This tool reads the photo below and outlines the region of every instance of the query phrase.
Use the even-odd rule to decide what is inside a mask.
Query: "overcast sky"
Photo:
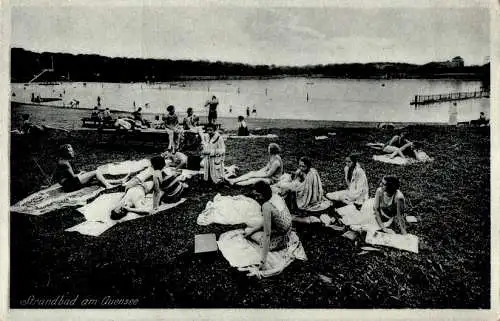
[[[255,64],[298,65],[352,62],[366,62],[385,61],[419,63],[448,60],[456,56],[463,56],[466,65],[481,64],[489,53],[490,40],[489,23],[489,12],[486,7],[446,8],[392,8],[286,7],[241,7],[219,6],[188,7],[104,6],[75,6],[55,7],[47,6],[20,6],[11,8],[11,46],[39,52],[45,51],[77,53],[94,53],[109,56],[182,59],[241,62]]]

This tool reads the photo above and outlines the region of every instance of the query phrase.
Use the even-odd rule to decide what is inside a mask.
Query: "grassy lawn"
[[[11,213],[11,263],[10,304],[12,308],[20,307],[20,301],[31,295],[42,297],[62,295],[84,298],[101,298],[108,296],[139,299],[140,308],[235,307],[282,308],[490,308],[490,132],[478,129],[412,126],[410,139],[425,142],[424,150],[436,160],[432,163],[402,167],[371,161],[374,151],[363,146],[368,142],[386,141],[392,134],[375,129],[324,128],[310,129],[272,129],[260,132],[278,134],[286,171],[295,170],[299,156],[309,156],[322,179],[325,191],[330,192],[342,188],[344,159],[351,151],[361,152],[361,162],[368,176],[371,198],[384,174],[396,174],[402,181],[401,190],[411,202],[410,214],[421,218],[418,223],[410,225],[409,232],[420,236],[422,244],[419,254],[389,249],[360,256],[359,245],[342,237],[340,232],[314,225],[294,225],[308,256],[308,262],[293,262],[280,276],[262,280],[252,279],[232,268],[220,253],[197,255],[193,253],[194,235],[201,233],[221,233],[236,227],[214,225],[203,227],[196,224],[197,216],[217,193],[233,195],[249,192],[246,188],[212,187],[193,179],[185,195],[188,201],[166,213],[120,224],[96,238],[62,231],[84,220],[83,216],[73,209],[61,210],[38,217]],[[149,157],[164,150],[166,142],[120,144],[100,143],[93,137],[74,134],[67,137],[42,137],[36,142],[13,137],[11,145],[11,201],[15,202],[40,189],[44,179],[33,157],[49,176],[55,166],[55,152],[60,143],[71,142],[77,154],[75,164],[78,169],[90,170],[103,163]],[[269,140],[227,140],[226,164],[236,164],[242,172],[263,166],[267,162],[266,149]],[[337,133],[334,139],[315,141],[313,137],[333,131]],[[321,282],[320,274],[331,277],[332,284]]]

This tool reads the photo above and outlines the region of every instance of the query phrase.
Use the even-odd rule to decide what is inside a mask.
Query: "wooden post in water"
[[[268,94],[268,89],[266,87],[265,92],[266,97]]]
[[[309,95],[307,92],[306,99],[307,103],[309,100]]]

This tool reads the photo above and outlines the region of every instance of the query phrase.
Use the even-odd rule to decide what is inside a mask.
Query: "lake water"
[[[24,85],[15,83],[11,85],[12,93],[16,96],[11,99],[20,102],[29,102],[32,93],[45,97],[62,97],[63,101],[50,103],[51,105],[63,104],[67,106],[72,99],[80,100],[80,107],[91,108],[97,104],[97,97],[101,96],[101,106],[124,111],[134,111],[133,102],[147,113],[165,113],[166,106],[173,104],[181,116],[188,107],[192,107],[199,114],[206,114],[206,110],[203,106],[205,101],[215,94],[219,100],[218,112],[220,117],[235,117],[246,114],[247,105],[252,110],[254,106],[257,112],[253,117],[272,119],[303,119],[312,120],[398,122],[448,122],[450,102],[428,105],[416,108],[410,104],[416,94],[441,94],[454,92],[479,90],[481,83],[476,81],[408,79],[388,80],[311,79],[307,78],[282,78],[284,79],[251,80],[186,81],[182,82],[154,84],[136,83],[86,83],[78,82],[44,86],[37,84]],[[476,119],[481,111],[489,115],[491,100],[483,98],[458,101],[458,121]],[[144,109],[146,103],[150,106]]]

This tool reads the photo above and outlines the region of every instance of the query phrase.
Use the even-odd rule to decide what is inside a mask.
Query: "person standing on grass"
[[[238,121],[239,125],[238,130],[238,136],[249,136],[249,131],[246,123],[243,116],[238,116]]]
[[[81,172],[76,175],[70,162],[75,156],[74,150],[70,144],[60,145],[59,152],[59,158],[55,173],[55,179],[63,188],[64,192],[73,192],[91,184],[94,178],[108,189],[115,187],[113,184],[124,182],[122,180],[106,180],[103,175],[103,174],[99,169],[89,172]]]
[[[164,125],[169,137],[169,145],[168,150],[176,150],[180,148],[180,145],[183,134],[183,131],[179,124],[179,120],[177,115],[175,112],[175,108],[172,104],[167,107],[167,114],[164,118]],[[177,133],[177,139],[174,144],[174,138]]]
[[[395,176],[389,175],[385,175],[382,180],[379,187],[376,192],[374,203],[374,214],[377,222],[382,230],[387,233],[393,233],[388,229],[391,225],[395,226],[400,234],[407,234],[405,220],[405,210],[406,204],[405,197],[399,189],[400,185],[399,179]]]
[[[207,107],[209,108],[208,115],[208,123],[215,124],[217,120],[217,107],[219,103],[219,102],[215,95],[213,96],[212,96],[211,100],[209,100],[205,103],[205,107]]]
[[[205,126],[207,136],[204,135],[202,141],[202,157],[203,177],[204,181],[208,181],[210,179],[213,183],[218,184],[222,183],[224,180],[224,168],[225,148],[225,144],[223,138],[216,130],[215,124],[210,123]]]
[[[361,167],[358,161],[358,156],[355,154],[350,154],[346,159],[346,165],[344,169],[345,177],[345,181],[347,185],[348,189],[325,194],[327,198],[333,201],[338,201],[347,204],[354,204],[357,209],[359,210],[364,202],[368,199],[369,188],[367,178],[365,172]]]
[[[283,199],[278,195],[272,193],[271,187],[266,183],[262,181],[255,184],[252,194],[254,198],[261,206],[263,217],[263,230],[259,227],[249,227],[245,229],[244,236],[250,239],[260,245],[262,249],[261,258],[259,269],[262,269],[267,259],[269,251],[276,251],[286,248],[289,242],[292,229],[292,217]]]

